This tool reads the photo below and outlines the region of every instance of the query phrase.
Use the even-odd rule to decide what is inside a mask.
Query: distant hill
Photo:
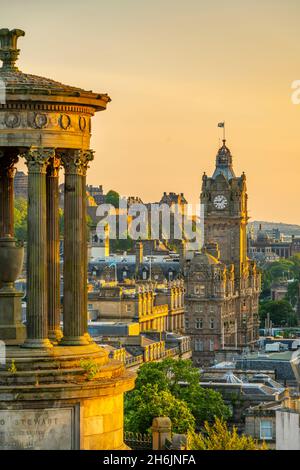
[[[260,223],[261,224],[263,229],[267,230],[278,229],[279,229],[281,233],[286,235],[290,235],[300,236],[300,225],[290,224],[262,221],[254,221],[249,223],[249,226],[254,226],[255,233],[259,228]]]

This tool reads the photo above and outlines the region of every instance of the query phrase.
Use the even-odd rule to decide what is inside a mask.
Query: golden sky
[[[212,174],[221,131],[217,127],[218,121],[226,121],[227,144],[233,153],[235,173],[247,172],[250,216],[254,219],[300,224],[299,197],[300,169],[300,105],[291,104],[292,82],[300,78],[300,35],[299,28],[300,0],[54,0],[50,1],[30,0],[0,0],[1,27],[25,29],[26,37],[18,39],[21,50],[19,66],[22,71],[52,78],[67,84],[107,93],[113,98],[106,111],[97,114],[93,120],[92,148],[97,152],[88,177],[88,183],[103,184],[105,190],[115,189],[124,195],[138,195],[146,202],[159,200],[163,191],[183,192],[190,203],[198,203],[203,171]]]

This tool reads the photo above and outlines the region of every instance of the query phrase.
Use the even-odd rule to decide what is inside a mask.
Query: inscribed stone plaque
[[[13,410],[0,410],[0,450],[9,449],[11,450],[16,449],[52,450],[73,449],[74,421],[74,408],[51,408],[49,409]]]

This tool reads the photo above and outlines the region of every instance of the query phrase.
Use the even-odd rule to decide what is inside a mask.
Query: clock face
[[[221,210],[225,209],[227,207],[228,203],[227,198],[223,195],[219,195],[214,198],[213,203],[216,208],[216,209]]]

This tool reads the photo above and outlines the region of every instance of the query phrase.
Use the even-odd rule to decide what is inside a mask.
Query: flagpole
[[[226,138],[225,135],[225,121],[221,121],[223,122],[218,123],[218,127],[223,128],[223,142],[224,142]]]

